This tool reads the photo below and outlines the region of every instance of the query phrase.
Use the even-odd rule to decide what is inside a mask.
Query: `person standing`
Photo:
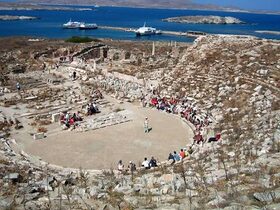
[[[144,123],[144,131],[145,133],[149,132],[149,126],[148,119],[146,116]]]
[[[132,175],[135,170],[136,172],[136,167],[135,163],[134,163],[131,161],[129,161],[129,163],[128,168]]]
[[[16,88],[19,92],[21,88],[20,86],[20,83],[18,81],[16,84]]]
[[[77,71],[74,71],[73,74],[73,80],[76,80],[76,75],[77,77],[76,72]]]

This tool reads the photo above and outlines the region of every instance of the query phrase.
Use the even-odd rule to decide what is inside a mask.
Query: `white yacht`
[[[74,29],[79,28],[82,23],[83,25],[83,22],[75,22],[77,21],[74,22],[70,19],[67,23],[63,24],[63,28],[68,29]]]
[[[144,25],[136,30],[135,29],[136,36],[151,35],[157,34],[161,34],[161,31],[157,30],[155,29],[157,28],[147,27],[145,22]]]

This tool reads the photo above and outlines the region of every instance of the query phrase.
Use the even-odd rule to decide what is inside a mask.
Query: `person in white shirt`
[[[150,169],[149,161],[148,161],[146,157],[145,156],[143,163],[142,161],[142,166],[146,168],[144,169]]]
[[[124,163],[123,165],[122,161],[121,159],[118,163],[118,170],[122,172],[123,170],[124,172]]]
[[[145,133],[149,132],[149,126],[148,119],[146,116],[144,123],[144,131]]]

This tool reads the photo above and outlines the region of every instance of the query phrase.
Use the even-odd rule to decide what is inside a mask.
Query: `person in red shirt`
[[[215,137],[217,141],[221,138],[221,133],[216,133],[216,136]]]
[[[184,153],[183,149],[181,149],[179,154],[181,159],[184,159],[185,157],[185,151]]]
[[[194,137],[194,139],[195,143],[200,144],[198,143],[203,142],[203,137],[200,132],[201,131],[196,131],[196,133]]]

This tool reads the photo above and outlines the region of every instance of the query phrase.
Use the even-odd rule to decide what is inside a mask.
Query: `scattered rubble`
[[[0,148],[0,208],[53,209],[63,208],[82,209],[200,209],[247,209],[260,208],[279,209],[280,169],[279,161],[280,155],[280,111],[280,73],[280,42],[258,39],[246,36],[200,36],[191,46],[179,43],[156,43],[156,54],[151,56],[152,43],[140,43],[138,49],[135,45],[114,43],[105,40],[101,45],[95,43],[78,45],[61,43],[52,41],[47,48],[38,48],[42,43],[33,42],[26,45],[26,49],[20,47],[26,40],[12,48],[1,49],[1,68],[4,72],[1,76],[0,99],[2,108],[0,114],[1,133]],[[13,126],[22,123],[25,130],[29,125],[33,130],[46,124],[59,122],[59,113],[81,109],[90,100],[96,100],[99,106],[106,108],[111,106],[106,100],[98,99],[97,88],[120,101],[137,102],[143,97],[155,92],[166,97],[187,98],[189,103],[196,107],[199,115],[207,114],[213,119],[212,130],[221,132],[222,138],[220,142],[193,146],[193,153],[183,161],[172,165],[167,162],[160,163],[159,167],[150,170],[138,169],[134,172],[121,173],[110,169],[94,170],[71,169],[49,164],[18,150],[16,141],[5,135],[13,132]],[[130,118],[120,111],[86,120],[81,123],[81,131],[127,122]],[[26,65],[24,73],[14,72],[12,68],[7,65]],[[15,80],[22,84],[22,91],[16,91]],[[40,138],[48,134],[47,130],[46,134],[34,132],[34,137]],[[72,79],[73,71],[77,71],[77,80]]]

